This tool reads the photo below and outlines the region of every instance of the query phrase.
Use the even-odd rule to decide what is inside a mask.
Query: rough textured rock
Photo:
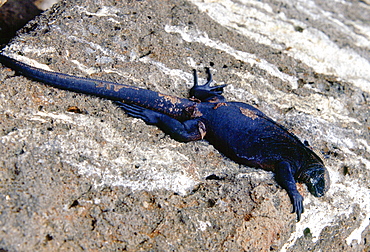
[[[218,84],[227,83],[226,94],[227,99],[251,103],[287,127],[303,140],[307,140],[316,152],[323,156],[331,175],[332,185],[327,195],[319,199],[312,197],[302,185],[299,189],[305,197],[305,210],[301,222],[296,223],[287,194],[275,182],[271,173],[238,165],[224,157],[205,141],[184,144],[174,141],[154,127],[145,125],[142,121],[128,117],[109,101],[52,88],[24,78],[5,68],[0,69],[1,164],[0,173],[0,249],[7,251],[101,250],[160,251],[223,251],[297,251],[301,250],[326,251],[369,251],[369,180],[370,172],[369,137],[369,42],[368,25],[370,14],[367,2],[339,2],[328,4],[324,1],[263,1],[108,1],[63,1],[29,24],[7,48],[6,52],[27,63],[60,72],[129,84],[184,97],[192,83],[192,68],[203,71],[205,66],[211,66]]]
[[[23,27],[23,26],[37,15],[38,15],[42,12],[34,4],[32,0],[10,0],[4,2],[0,1],[0,45],[8,43],[11,38],[15,36],[16,31]]]

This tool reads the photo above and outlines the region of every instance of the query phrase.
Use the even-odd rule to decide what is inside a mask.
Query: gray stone
[[[0,140],[0,248],[6,251],[117,250],[142,251],[339,251],[369,251],[370,189],[369,119],[370,64],[368,23],[370,15],[367,3],[360,1],[326,3],[322,1],[190,1],[108,1],[62,1],[28,25],[6,49],[6,53],[26,63],[60,72],[133,85],[173,95],[185,97],[192,82],[191,69],[199,69],[201,78],[205,78],[204,67],[211,66],[217,84],[228,84],[225,93],[226,99],[251,103],[285,126],[303,140],[307,140],[314,150],[323,157],[331,176],[332,187],[324,198],[313,198],[302,184],[299,189],[305,198],[305,211],[300,222],[296,223],[288,196],[276,183],[271,173],[239,165],[224,157],[205,141],[178,143],[154,127],[129,117],[107,100],[60,90],[17,76],[7,68],[0,67]]]

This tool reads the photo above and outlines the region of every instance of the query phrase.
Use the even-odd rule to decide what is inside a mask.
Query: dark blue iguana
[[[303,198],[297,190],[296,181],[305,183],[312,194],[317,197],[322,197],[329,187],[329,176],[322,160],[312,151],[308,148],[294,135],[290,133],[283,127],[252,106],[241,102],[226,102],[222,95],[225,85],[211,87],[212,77],[208,68],[208,80],[206,84],[199,86],[196,71],[194,71],[194,86],[190,89],[190,99],[175,97],[136,87],[109,82],[78,77],[42,70],[25,64],[0,54],[0,62],[27,77],[55,87],[72,91],[97,96],[115,101],[128,115],[144,120],[147,124],[155,125],[176,140],[184,142],[206,139],[225,155],[238,163],[260,168],[275,172],[277,182],[287,191],[293,205],[293,210],[297,215],[298,221],[303,211]]]

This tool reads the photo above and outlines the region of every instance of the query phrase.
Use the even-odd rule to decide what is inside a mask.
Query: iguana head
[[[317,163],[318,164],[313,164],[307,167],[306,168],[303,172],[302,176],[302,180],[307,186],[309,191],[316,197],[320,197],[324,195],[328,190],[330,186],[330,182],[329,175],[327,170],[324,166],[323,164]]]

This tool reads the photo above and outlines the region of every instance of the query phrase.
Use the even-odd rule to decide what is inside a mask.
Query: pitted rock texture
[[[73,1],[62,1],[29,24],[5,49],[6,53],[26,63],[64,73],[134,85],[185,98],[192,83],[192,69],[198,69],[205,79],[204,67],[211,67],[217,84],[227,84],[225,95],[227,99],[253,104],[311,145],[315,152],[322,156],[331,176],[332,186],[326,196],[318,199],[311,196],[303,185],[298,187],[305,199],[305,210],[301,222],[296,223],[288,196],[276,183],[271,173],[239,165],[224,157],[205,141],[184,144],[172,140],[155,127],[145,125],[142,121],[128,117],[110,101],[56,89],[15,75],[8,68],[0,67],[1,164],[0,169],[0,248],[6,251],[102,250],[157,251],[295,251],[299,250],[330,251],[346,250],[357,251],[369,250],[369,163],[369,92],[370,78],[362,68],[356,66],[360,61],[364,68],[369,64],[368,44],[370,35],[365,30],[370,15],[357,16],[350,13],[369,12],[367,2],[335,3],[332,9],[319,0],[306,7],[304,1],[274,3],[255,1],[245,3],[237,1],[98,1]],[[338,55],[338,62],[329,59],[330,52]],[[318,52],[306,49],[310,42]],[[322,15],[329,17],[326,21],[319,21]],[[344,29],[334,26],[342,21]],[[339,60],[348,59],[345,65]]]

